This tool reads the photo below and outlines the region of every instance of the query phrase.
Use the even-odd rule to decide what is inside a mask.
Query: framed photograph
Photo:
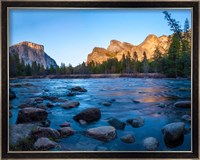
[[[186,159],[199,158],[199,1],[193,1],[145,2],[131,1],[8,1],[1,1],[1,126],[1,152],[2,158],[102,158],[175,158]]]

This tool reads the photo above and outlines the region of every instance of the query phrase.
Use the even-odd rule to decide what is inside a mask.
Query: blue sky
[[[128,42],[137,45],[141,43],[149,33],[159,36],[172,34],[162,12],[167,9],[148,10],[140,9],[111,9],[104,10],[100,9],[60,9],[46,10],[42,9],[38,10],[22,9],[10,9],[10,23],[10,45],[13,45],[23,41],[28,41],[44,45],[45,51],[50,56],[55,59],[58,65],[62,62],[68,65],[69,63],[75,66],[87,60],[87,55],[92,52],[94,47],[100,47],[107,48],[111,40],[114,39],[124,42]],[[175,10],[168,10],[171,14],[183,27],[185,19],[188,18],[191,27],[191,10],[187,9],[177,9]]]

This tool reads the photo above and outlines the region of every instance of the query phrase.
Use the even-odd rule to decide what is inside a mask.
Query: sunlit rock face
[[[54,59],[53,59],[44,52],[44,47],[45,46],[34,43],[25,41],[20,43],[19,43],[10,47],[9,49],[9,53],[12,54],[17,53],[19,56],[19,58],[24,60],[25,64],[30,64],[30,65],[35,61],[39,64],[44,66],[44,68],[50,68],[51,64],[54,67],[58,66],[57,65]]]
[[[107,48],[107,49],[95,47],[92,52],[88,55],[87,62],[87,64],[93,61],[96,63],[100,63],[100,64],[110,58],[117,58],[119,62],[122,58],[123,54],[126,56],[129,52],[132,59],[134,55],[134,52],[137,52],[138,58],[140,60],[142,60],[143,56],[143,53],[146,52],[147,58],[150,59],[151,59],[157,48],[163,54],[165,54],[168,50],[171,43],[171,36],[167,36],[165,35],[158,37],[155,35],[151,34],[146,37],[146,38],[142,43],[138,45],[134,45],[126,42],[121,42],[117,40],[111,40],[109,45]]]

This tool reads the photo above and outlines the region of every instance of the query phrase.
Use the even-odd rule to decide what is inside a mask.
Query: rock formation
[[[143,53],[146,52],[147,58],[150,59],[151,59],[157,48],[162,54],[163,54],[167,52],[171,43],[171,36],[165,36],[165,35],[158,37],[155,35],[151,34],[147,36],[147,37],[142,43],[138,45],[134,45],[126,42],[122,42],[115,40],[111,40],[109,45],[107,49],[95,47],[92,52],[92,53],[89,54],[87,60],[87,64],[88,64],[93,61],[96,63],[100,63],[100,64],[105,61],[106,61],[111,58],[117,58],[119,62],[122,58],[123,54],[127,56],[129,52],[132,59],[135,51],[136,53],[137,51],[138,59],[142,61]]]
[[[44,68],[50,68],[51,64],[54,67],[58,66],[57,65],[54,59],[53,59],[44,52],[44,46],[42,45],[37,44],[30,42],[25,41],[23,42],[22,42],[12,46],[10,46],[9,51],[10,55],[11,54],[17,53],[19,56],[19,58],[24,60],[25,64],[29,64],[31,65],[34,61],[38,63],[39,64],[44,66]]]

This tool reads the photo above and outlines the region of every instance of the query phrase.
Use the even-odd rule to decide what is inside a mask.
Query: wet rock
[[[9,128],[9,141],[10,145],[15,145],[19,143],[19,142],[29,138],[31,135],[32,130],[36,127],[36,124],[18,124],[16,125],[10,125]]]
[[[54,96],[42,96],[43,99],[48,100],[54,102],[67,102],[69,100],[59,99],[58,97]]]
[[[109,102],[102,102],[101,104],[105,106],[111,106],[113,104]]]
[[[79,122],[80,124],[85,125],[88,123],[84,120],[80,119]]]
[[[178,103],[177,101],[174,105],[175,107],[180,108],[191,108],[191,101],[179,101]]]
[[[33,106],[32,105],[23,103],[24,104],[22,104],[17,107],[22,109],[25,108],[35,107]]]
[[[49,127],[51,123],[50,120],[46,120],[46,121],[39,122],[42,124],[39,126],[44,127]]]
[[[61,123],[60,127],[70,127],[70,123],[68,122],[66,122],[62,124]]]
[[[58,139],[60,137],[60,133],[56,130],[48,127],[37,127],[33,130],[32,130],[31,134],[35,139],[43,137],[53,138],[54,139]]]
[[[54,148],[58,145],[56,142],[52,141],[48,138],[44,137],[42,137],[38,139],[34,144],[34,148],[37,150],[48,150]]]
[[[26,108],[19,110],[17,120],[17,123],[16,121],[17,125],[19,123],[24,123],[38,121],[43,121],[47,119],[48,114],[45,110],[37,108]]]
[[[117,133],[115,128],[111,126],[102,126],[100,127],[92,128],[87,130],[87,134],[91,137],[99,140],[107,142],[112,140],[116,138],[117,137]]]
[[[61,136],[69,136],[74,134],[76,132],[70,127],[63,127],[57,130],[59,131]]]
[[[51,103],[49,102],[45,105],[49,108],[51,108],[55,106]]]
[[[33,84],[29,83],[19,83],[15,84],[11,84],[12,87],[17,87],[15,88],[24,87],[30,87],[35,86]]]
[[[35,102],[40,103],[42,103],[44,99],[40,97],[36,97],[38,98],[35,98]]]
[[[120,138],[123,142],[128,143],[134,143],[135,142],[135,138],[132,134],[128,134],[126,135],[125,135]]]
[[[99,109],[97,108],[90,108],[86,109],[81,112],[73,117],[74,120],[76,121],[83,120],[87,122],[87,123],[99,120],[101,117],[101,113]]]
[[[147,137],[149,138],[146,138],[143,140],[143,144],[146,150],[150,151],[154,151],[158,148],[159,144],[158,140],[156,138],[152,137]]]
[[[48,108],[43,104],[40,104],[36,105],[36,108],[43,109],[43,110],[47,110]]]
[[[171,123],[166,125],[162,128],[162,132],[164,137],[165,144],[169,147],[174,147],[178,146],[182,144],[184,139],[184,132],[185,124],[182,122],[173,122],[175,123]]]
[[[62,108],[67,109],[78,107],[80,104],[81,103],[77,102],[73,101],[75,102],[67,102],[60,105]]]
[[[140,101],[134,100],[131,101],[135,103],[140,103]]]
[[[144,119],[143,119],[140,117],[135,117],[137,118],[133,118],[131,124],[132,126],[136,128],[141,127],[145,124]],[[129,121],[131,121],[130,119]]]
[[[123,122],[122,122],[119,120],[115,118],[112,118],[108,120],[108,122],[109,124],[117,129],[123,130],[124,129],[126,124]]]
[[[9,99],[12,100],[16,98],[16,96],[15,92],[10,89],[9,90]]]
[[[12,116],[12,112],[10,110],[9,112],[9,118],[13,117]]]
[[[86,92],[88,91],[84,88],[79,87],[81,86],[78,86],[68,89],[74,92]]]
[[[189,115],[184,115],[180,118],[183,120],[189,122],[191,121],[191,116]]]
[[[75,96],[76,94],[72,92],[70,92],[66,95],[69,97]]]

